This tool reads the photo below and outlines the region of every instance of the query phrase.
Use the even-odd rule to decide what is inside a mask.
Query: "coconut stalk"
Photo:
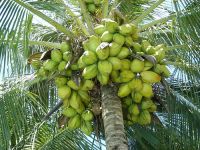
[[[106,144],[107,150],[128,150],[128,145],[127,138],[125,134],[124,124],[123,120],[122,107],[120,98],[116,95],[117,91],[117,89],[109,85],[105,85],[107,86],[102,86],[101,90],[102,94],[102,116],[104,125],[105,135]]]

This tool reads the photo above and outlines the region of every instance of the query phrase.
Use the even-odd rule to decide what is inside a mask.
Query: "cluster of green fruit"
[[[65,67],[66,67],[68,62],[71,60],[72,56],[72,52],[70,50],[70,45],[68,43],[64,42],[62,44],[61,42],[61,46],[60,50],[56,49],[52,50],[50,53],[50,59],[45,60],[42,64],[41,63],[39,67],[38,65],[38,70],[37,75],[41,77],[45,77],[49,75],[50,75],[50,73],[59,71],[61,72],[65,71]]]
[[[138,40],[138,34],[136,26],[132,24],[126,24],[119,26],[118,23],[109,19],[103,20],[103,24],[99,25],[94,29],[96,34],[89,37],[89,39],[83,42],[83,47],[85,51],[78,61],[78,65],[79,69],[83,69],[82,76],[86,79],[90,79],[97,78],[101,85],[105,85],[110,82],[119,83],[118,96],[122,99],[123,107],[129,110],[127,115],[128,121],[134,123],[136,122],[142,125],[150,124],[151,120],[150,112],[156,111],[156,105],[151,98],[154,96],[152,85],[161,81],[162,73],[165,77],[169,77],[169,71],[166,66],[162,62],[165,56],[165,49],[163,45],[159,45],[155,47],[151,46],[149,42],[145,40],[140,43],[135,42]],[[146,55],[150,55],[156,59],[158,63],[154,63],[142,57],[140,58],[134,58],[132,57],[137,54],[140,54],[140,56]]]
[[[101,0],[84,0],[86,4],[87,8],[88,11],[93,14],[94,13],[95,13],[97,9],[101,4]]]
[[[62,113],[68,118],[68,128],[72,130],[79,128],[86,134],[89,135],[93,132],[93,127],[92,122],[94,117],[92,111],[90,111],[90,101],[89,90],[92,90],[94,84],[92,80],[85,80],[81,82],[80,86],[79,86],[72,80],[65,77],[67,76],[59,76],[55,78],[55,83],[58,89],[58,95],[63,101],[63,109]]]

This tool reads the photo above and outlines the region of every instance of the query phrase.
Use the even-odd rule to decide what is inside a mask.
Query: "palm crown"
[[[166,60],[172,74],[169,78],[164,81],[162,86],[155,86],[158,106],[158,110],[154,115],[153,122],[148,126],[133,125],[126,128],[126,133],[130,149],[159,149],[163,148],[170,149],[199,149],[199,127],[198,123],[200,119],[199,104],[199,61],[199,38],[200,32],[199,27],[199,3],[194,0],[189,0],[173,1],[167,0],[133,1],[127,0],[123,1],[115,0],[110,1],[104,0],[98,10],[90,14],[87,9],[83,1],[63,0],[56,0],[50,1],[46,0],[40,1],[3,0],[0,4],[0,55],[1,63],[0,75],[3,77],[0,85],[0,121],[0,149],[7,149],[11,148],[16,149],[100,149],[104,146],[105,135],[96,129],[90,137],[88,137],[78,130],[74,131],[59,128],[67,121],[60,115],[62,111],[59,111],[47,119],[43,120],[48,111],[52,109],[58,102],[57,92],[51,77],[42,81],[34,77],[33,70],[27,62],[31,63],[31,60],[41,57],[40,53],[55,48],[60,48],[60,43],[63,41],[71,42],[74,51],[78,51],[82,42],[90,35],[94,34],[94,26],[98,23],[100,24],[102,18],[109,17],[115,19],[119,22],[132,23],[138,25],[141,39],[147,39],[154,45],[165,43],[167,51]],[[103,128],[102,122],[97,122],[99,129]],[[38,19],[41,19],[41,23],[38,23]]]

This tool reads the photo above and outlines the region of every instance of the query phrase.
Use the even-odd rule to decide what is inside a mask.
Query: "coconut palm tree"
[[[199,149],[200,145],[200,130],[199,126],[200,116],[200,79],[200,63],[199,41],[200,31],[199,27],[200,13],[200,5],[197,0],[152,0],[136,1],[126,0],[122,1],[118,0],[102,0],[102,6],[93,14],[88,12],[86,5],[82,0],[75,1],[71,0],[2,0],[0,4],[0,74],[1,78],[0,83],[0,149],[102,149],[106,147],[112,149]],[[94,131],[89,137],[78,130],[72,131],[65,127],[67,120],[62,114],[61,109],[62,101],[59,101],[57,90],[53,81],[54,76],[42,80],[35,77],[34,71],[29,64],[32,59],[41,57],[41,52],[49,51],[54,48],[60,48],[63,41],[71,42],[74,53],[74,58],[79,57],[79,51],[82,50],[82,42],[90,36],[94,34],[94,26],[101,22],[101,18],[112,18],[119,22],[130,23],[137,25],[140,31],[140,38],[147,39],[154,45],[163,44],[167,45],[166,61],[171,72],[171,77],[154,86],[155,97],[158,108],[157,112],[153,114],[153,118],[151,124],[147,126],[143,126],[136,124],[130,125],[124,124],[122,112],[122,106],[120,98],[116,94],[115,85],[111,84],[104,86],[97,90],[100,96],[95,99],[95,104],[93,108],[97,114],[94,119]]]

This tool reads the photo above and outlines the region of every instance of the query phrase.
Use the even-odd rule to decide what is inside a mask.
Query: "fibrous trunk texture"
[[[102,95],[102,116],[104,124],[105,134],[106,140],[106,144],[107,150],[128,150],[128,148],[127,139],[125,134],[123,118],[121,102],[120,98],[116,95],[117,91],[115,88],[109,85],[105,86],[104,85],[101,89]]]

